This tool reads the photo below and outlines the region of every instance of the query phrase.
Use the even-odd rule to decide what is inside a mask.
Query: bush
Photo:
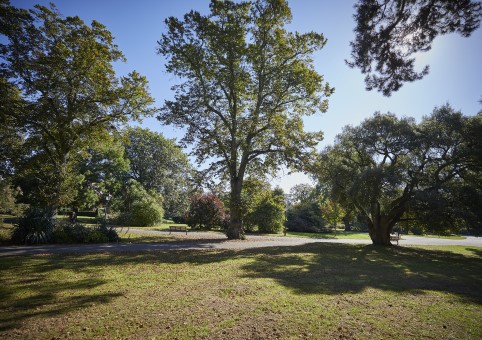
[[[212,194],[200,194],[190,197],[190,204],[187,219],[187,224],[194,229],[202,229],[200,228],[210,229],[216,227],[222,227],[225,219],[225,214],[224,205],[218,197]]]
[[[260,232],[269,233],[274,233],[281,232],[284,226],[284,206],[283,202],[278,202],[270,196],[266,196],[256,207],[255,209],[248,217],[252,224],[257,225]]]
[[[163,217],[163,210],[162,205],[159,204],[152,199],[145,199],[135,203],[131,206],[130,217],[130,225],[137,226],[152,226],[157,224],[161,222]]]
[[[287,227],[290,231],[307,232],[319,232],[322,227],[326,224],[324,219],[322,218],[322,214],[320,206],[317,202],[303,202],[292,206],[288,209],[287,216]]]
[[[14,227],[12,234],[12,242],[16,244],[37,244],[48,243],[52,241],[54,228],[53,210],[37,207],[31,207],[26,210],[24,215]]]
[[[115,229],[104,222],[102,222],[96,227],[90,228],[78,223],[72,223],[65,221],[58,221],[55,225],[53,235],[53,242],[58,243],[98,243],[115,242],[120,239]]]
[[[78,223],[74,223],[64,220],[54,220],[52,210],[35,207],[27,209],[24,217],[21,218],[18,224],[14,226],[11,239],[13,243],[18,244],[65,243],[84,243],[113,242],[118,241],[119,237],[115,229],[111,225],[110,227],[105,223],[101,223],[98,227],[90,228]]]
[[[152,226],[162,222],[164,212],[162,207],[163,199],[159,193],[149,192],[142,187],[138,182],[132,181],[129,185],[124,202],[123,212],[117,217],[116,222],[123,225],[138,226],[144,227],[145,226]]]

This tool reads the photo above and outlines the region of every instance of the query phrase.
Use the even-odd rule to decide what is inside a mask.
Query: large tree
[[[3,37],[0,47],[0,80],[1,92],[10,94],[6,99],[2,97],[1,120],[8,119],[19,131],[23,131],[26,137],[23,161],[18,172],[25,181],[25,187],[32,189],[34,203],[54,208],[70,203],[75,197],[75,189],[84,177],[74,171],[76,160],[92,140],[115,128],[119,125],[153,112],[151,105],[153,101],[147,90],[147,79],[135,72],[120,78],[116,77],[112,64],[125,59],[114,42],[113,37],[106,27],[96,21],[87,26],[79,17],[62,17],[52,4],[49,8],[37,5],[34,9],[29,11],[18,9],[3,0],[0,5],[0,33]]]
[[[182,79],[182,83],[173,87],[175,94],[174,100],[167,100],[159,118],[162,122],[186,128],[185,144],[194,144],[193,152],[199,163],[209,161],[211,173],[228,176],[230,184],[230,225],[226,236],[236,239],[244,237],[241,212],[241,194],[245,175],[250,172],[263,172],[274,170],[283,163],[299,168],[307,162],[315,147],[322,138],[322,133],[306,133],[303,128],[303,116],[327,109],[326,97],[334,91],[314,69],[311,56],[325,45],[326,41],[322,34],[312,32],[303,34],[287,32],[284,27],[291,19],[291,12],[285,0],[258,0],[250,2],[239,2],[212,0],[210,6],[211,13],[205,16],[195,11],[186,14],[182,20],[172,17],[166,20],[167,30],[159,42],[159,53],[167,59],[166,70]]]
[[[389,236],[396,224],[406,217],[417,218],[420,223],[438,223],[427,217],[427,213],[439,206],[441,202],[455,204],[461,188],[468,183],[469,177],[473,172],[472,149],[471,145],[481,137],[468,133],[478,117],[466,117],[447,105],[436,109],[418,125],[411,118],[398,118],[392,114],[376,114],[356,127],[347,126],[337,138],[335,145],[328,147],[322,152],[319,171],[320,181],[331,183],[333,199],[349,209],[354,208],[359,212],[368,226],[370,236],[374,244],[390,245]],[[458,212],[451,210],[451,220],[444,221],[447,228],[447,223],[461,216]]]
[[[482,16],[482,5],[479,1],[465,0],[359,0],[355,6],[356,35],[351,44],[352,50],[351,55],[352,59],[347,62],[349,66],[359,68],[366,76],[365,81],[367,90],[376,89],[388,97],[405,83],[420,79],[429,72],[429,65],[425,66],[421,71],[416,71],[414,65],[416,53],[425,52],[431,49],[432,43],[437,36],[449,33],[456,32],[464,37],[468,36],[479,27]]]
[[[164,210],[167,217],[172,218],[179,218],[184,217],[189,207],[189,195],[192,187],[191,182],[193,169],[190,164],[187,156],[176,144],[174,140],[165,138],[162,134],[136,127],[138,128],[128,128],[125,133],[125,155],[130,163],[129,177],[140,183],[146,190],[160,192],[164,198]]]

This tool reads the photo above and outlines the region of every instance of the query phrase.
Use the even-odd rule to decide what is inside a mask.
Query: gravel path
[[[64,245],[20,246],[0,246],[0,256],[24,255],[58,253],[72,254],[89,253],[120,252],[134,252],[158,250],[201,249],[243,249],[269,247],[292,246],[318,242],[331,243],[358,244],[371,244],[371,240],[351,239],[334,239],[256,236],[248,236],[246,241],[227,240],[225,236],[220,233],[202,232],[190,232],[187,236],[181,233],[177,233],[174,240],[167,240],[163,243],[112,243],[108,244]],[[456,245],[482,247],[482,238],[469,236],[464,239],[456,240],[452,239],[409,236],[402,236],[400,243],[401,246],[412,245]],[[160,234],[168,234],[168,232],[130,229],[130,232],[139,232],[145,234],[159,235]]]

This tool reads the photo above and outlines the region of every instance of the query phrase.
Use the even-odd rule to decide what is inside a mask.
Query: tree
[[[189,210],[187,218],[188,225],[192,228],[198,229],[201,228],[211,229],[218,226],[223,226],[225,218],[225,214],[224,205],[218,197],[212,194],[198,194],[191,196]]]
[[[367,74],[365,81],[367,90],[377,89],[386,96],[390,96],[392,92],[396,91],[406,82],[411,82],[420,79],[430,72],[428,64],[418,73],[414,68],[414,54],[430,50],[433,41],[437,36],[455,32],[466,38],[479,27],[482,16],[482,5],[479,1],[461,0],[359,0],[355,6],[356,13],[354,17],[356,22],[355,34],[355,40],[351,42],[351,60],[347,62],[349,66],[359,68],[363,74]]]
[[[342,221],[346,213],[342,206],[340,204],[329,199],[328,199],[321,203],[321,210],[323,218],[334,228],[334,229],[336,233],[337,224]]]
[[[0,45],[0,77],[1,92],[10,94],[1,107],[0,117],[7,117],[17,129],[25,134],[24,160],[19,171],[23,190],[32,202],[54,208],[68,204],[74,200],[77,186],[84,178],[74,171],[74,163],[91,141],[100,138],[106,130],[112,130],[130,120],[140,119],[144,115],[153,114],[152,99],[147,90],[147,79],[134,71],[127,76],[116,78],[112,63],[125,60],[121,52],[114,43],[111,33],[101,24],[94,20],[89,27],[78,17],[61,17],[52,3],[50,8],[37,5],[34,10],[26,11],[11,6],[3,0],[0,6],[0,32],[7,42]]]
[[[103,139],[92,141],[82,157],[77,160],[76,172],[83,175],[83,180],[79,187],[77,196],[72,204],[77,207],[81,207],[87,209],[91,209],[98,206],[101,203],[107,204],[106,199],[109,195],[114,196],[121,192],[122,188],[129,185],[127,173],[129,170],[129,162],[124,156],[124,147],[119,134],[115,133],[111,134],[105,133]]]
[[[290,189],[289,200],[290,198],[290,203],[297,203],[316,200],[316,190],[312,185],[306,184],[297,184]]]
[[[130,180],[114,198],[111,206],[117,211],[121,211],[117,221],[125,225],[144,226],[152,226],[162,222],[164,212],[163,209],[163,198],[160,193],[146,190],[141,184],[134,180]]]
[[[473,142],[466,132],[474,117],[465,117],[447,105],[435,109],[430,117],[425,117],[421,123],[417,124],[411,118],[398,118],[392,114],[376,114],[357,127],[347,126],[337,138],[335,145],[327,148],[321,153],[319,174],[321,182],[330,182],[333,200],[348,208],[355,207],[367,224],[370,236],[375,245],[390,245],[389,236],[394,226],[410,213],[415,218],[423,221],[423,215],[440,203],[439,198],[444,197],[453,202],[454,196],[448,199],[447,194],[454,195],[450,187],[463,182],[470,168],[470,144]]]
[[[191,190],[190,181],[192,170],[188,158],[175,143],[174,140],[164,138],[162,134],[139,128],[127,128],[126,133],[125,154],[130,163],[129,176],[143,185],[146,190],[153,190],[162,194],[164,198],[164,208],[166,215],[170,218],[175,218],[184,217],[189,205],[189,195]]]
[[[174,100],[166,102],[158,118],[164,123],[187,128],[183,143],[194,146],[193,154],[199,163],[210,161],[208,173],[228,176],[230,185],[230,225],[226,235],[231,239],[244,238],[241,209],[241,194],[246,173],[263,173],[276,170],[281,162],[300,169],[313,156],[314,148],[322,138],[322,133],[310,133],[303,130],[303,116],[327,110],[327,100],[323,99],[334,91],[314,69],[311,55],[325,45],[326,41],[323,35],[313,32],[304,34],[287,32],[284,27],[291,20],[291,12],[285,0],[258,0],[250,2],[239,2],[212,0],[210,6],[211,13],[205,16],[195,11],[186,14],[183,20],[171,17],[166,20],[168,30],[159,42],[158,52],[167,59],[166,69],[185,82],[173,87],[175,94]]]
[[[252,232],[256,230],[257,226],[257,221],[253,213],[257,208],[265,196],[271,195],[271,188],[270,184],[266,180],[250,176],[244,180],[243,187],[241,195],[241,213],[243,217],[243,227],[245,231]]]

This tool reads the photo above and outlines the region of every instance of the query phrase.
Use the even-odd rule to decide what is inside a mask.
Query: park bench
[[[396,241],[397,243],[397,245],[399,245],[399,241],[401,238],[399,233],[394,233],[396,234],[390,234],[390,241]]]
[[[169,233],[170,235],[172,231],[174,231],[185,232],[187,236],[187,227],[185,226],[169,226]]]

